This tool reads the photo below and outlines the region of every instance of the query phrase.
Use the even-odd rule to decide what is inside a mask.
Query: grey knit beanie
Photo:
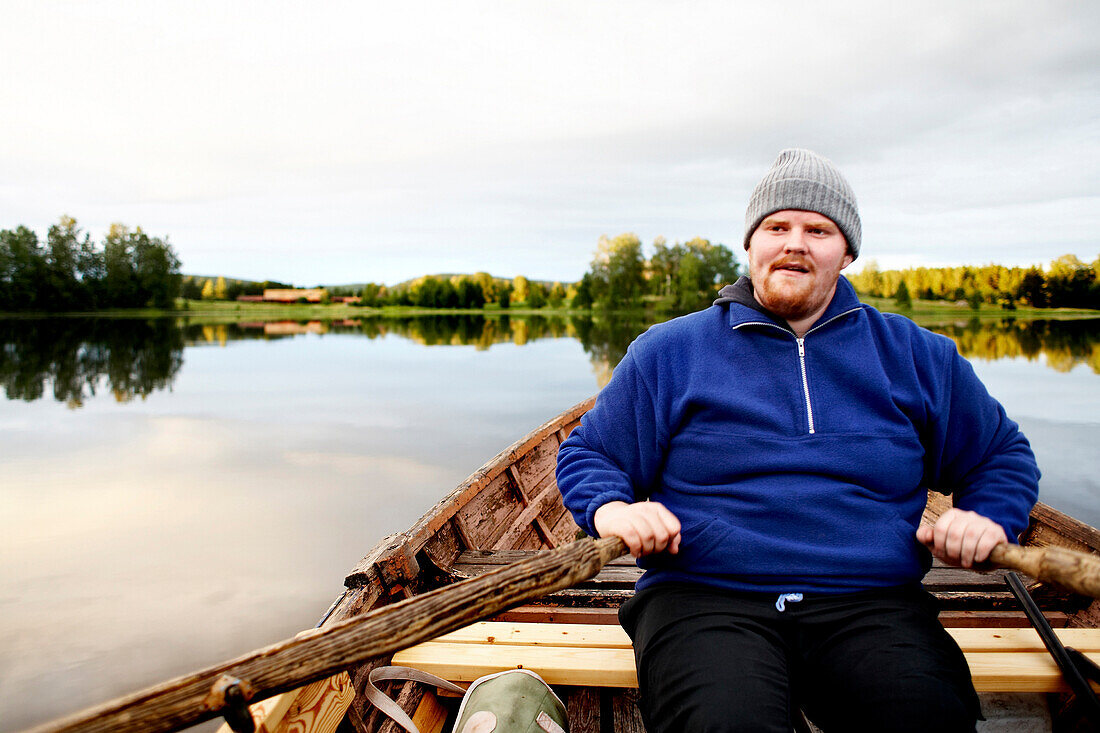
[[[849,184],[831,161],[809,150],[793,148],[782,150],[771,168],[754,189],[747,208],[744,247],[748,249],[750,236],[767,216],[777,211],[791,209],[817,212],[826,216],[836,224],[844,235],[853,258],[858,257],[861,243],[861,224],[855,197]]]

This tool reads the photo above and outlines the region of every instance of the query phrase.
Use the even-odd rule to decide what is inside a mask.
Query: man
[[[722,289],[712,308],[655,326],[635,340],[594,406],[559,451],[558,483],[575,520],[592,535],[620,535],[646,571],[619,616],[634,643],[647,731],[789,731],[798,705],[825,731],[973,731],[980,711],[964,656],[936,619],[935,601],[918,584],[934,555],[965,568],[984,561],[995,544],[1016,539],[1036,498],[1039,473],[1027,441],[947,339],[862,304],[841,272],[860,254],[861,224],[852,189],[831,162],[807,150],[783,150],[750,198],[744,231],[750,276]],[[929,488],[955,491],[955,505],[932,528],[918,527]]]

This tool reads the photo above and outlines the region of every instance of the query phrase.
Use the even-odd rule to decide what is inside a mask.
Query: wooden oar
[[[267,647],[235,659],[80,712],[33,729],[33,733],[72,731],[174,731],[224,714],[227,688],[246,702],[254,702],[326,678],[363,661],[402,649],[457,629],[515,605],[566,588],[595,576],[606,563],[628,551],[619,537],[596,540],[582,540],[469,579]],[[227,678],[237,684],[226,685]]]
[[[1027,547],[1003,543],[995,546],[989,555],[989,563],[997,567],[1019,571],[1044,582],[1053,583],[1079,594],[1093,598],[1100,598],[1100,558],[1093,555],[1053,546],[1043,547]]]

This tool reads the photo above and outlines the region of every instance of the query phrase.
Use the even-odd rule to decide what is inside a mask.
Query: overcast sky
[[[114,220],[170,238],[185,272],[311,284],[400,280],[425,273],[487,270],[497,275],[576,281],[588,266],[599,235],[635,231],[648,246],[658,234],[677,242],[701,235],[740,250],[745,206],[752,187],[784,146],[809,147],[836,161],[856,189],[865,228],[860,264],[873,258],[883,267],[972,263],[1043,264],[1066,252],[1094,261],[1100,248],[1100,2],[648,2],[245,2],[64,2],[0,2],[0,229],[24,224],[42,233],[62,214],[71,214],[98,239]]]

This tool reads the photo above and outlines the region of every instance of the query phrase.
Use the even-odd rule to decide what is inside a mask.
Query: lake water
[[[333,323],[206,324],[135,320],[0,320],[0,504],[0,731],[15,730],[247,651],[312,626],[341,590],[344,575],[382,536],[404,528],[487,459],[539,424],[597,391],[642,325],[610,320],[437,317]],[[1041,500],[1097,526],[1100,518],[1100,320],[1082,322],[939,323],[934,329],[951,335],[1032,442],[1043,473]]]

